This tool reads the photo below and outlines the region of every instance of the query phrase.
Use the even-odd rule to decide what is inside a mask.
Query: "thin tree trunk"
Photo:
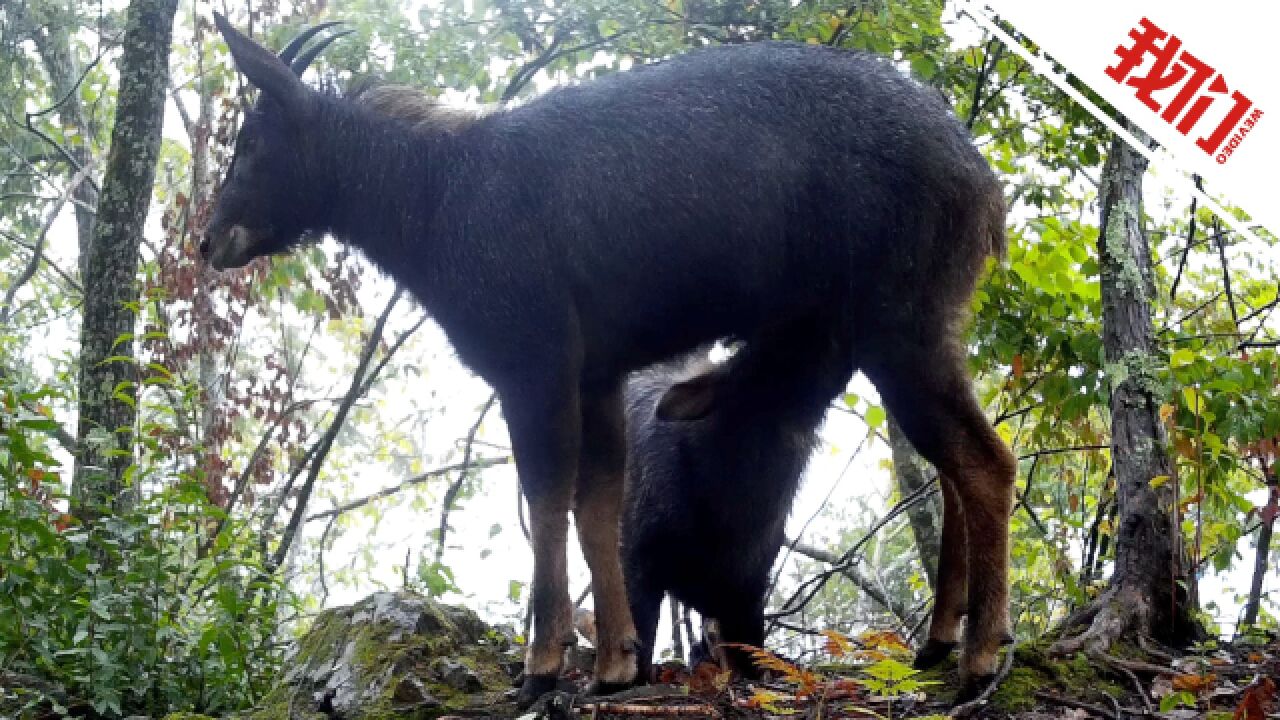
[[[1263,584],[1270,567],[1269,554],[1277,512],[1280,508],[1280,477],[1273,476],[1270,483],[1267,503],[1262,512],[1263,521],[1258,535],[1253,576],[1250,591],[1244,612],[1242,623],[1243,627],[1253,627],[1257,621]],[[1274,472],[1280,476],[1280,468]]]
[[[1195,578],[1190,572],[1177,515],[1177,483],[1158,411],[1167,392],[1158,378],[1159,363],[1152,324],[1153,272],[1149,244],[1142,225],[1142,179],[1148,162],[1118,137],[1113,140],[1101,177],[1099,251],[1103,313],[1103,342],[1111,383],[1112,462],[1117,486],[1118,525],[1116,529],[1114,570],[1108,588],[1096,602],[1068,623],[1092,622],[1085,634],[1060,642],[1056,650],[1104,652],[1117,639],[1150,635],[1170,645],[1180,645],[1202,633],[1191,615],[1195,605]],[[1142,132],[1129,128],[1141,141],[1146,139]]]
[[[670,613],[672,624],[672,637],[674,658],[681,662],[687,662],[680,624],[681,603],[673,596],[668,596]]]
[[[133,336],[136,304],[139,298],[137,277],[140,243],[149,206],[161,138],[173,22],[178,0],[132,0],[128,9],[123,44],[116,116],[94,231],[84,269],[84,299],[79,376],[79,448],[73,486],[74,512],[84,521],[91,521],[103,508],[122,505],[125,471],[131,465],[137,394]]]
[[[939,559],[942,515],[941,494],[936,493],[908,507],[907,513],[922,568],[931,591],[936,588],[936,575]],[[909,496],[932,481],[928,462],[916,452],[893,417],[889,414],[887,427],[895,478],[901,497]]]
[[[73,176],[79,169],[87,169],[92,162],[91,145],[94,133],[88,122],[77,90],[81,71],[72,55],[69,39],[69,27],[63,18],[53,17],[56,12],[41,4],[32,6],[35,16],[45,21],[32,28],[31,37],[48,75],[55,103],[60,102],[56,113],[63,126],[75,128],[76,135],[67,142],[67,152],[81,168],[68,168],[67,177]],[[77,185],[71,196],[76,201],[75,210],[79,251],[79,267],[83,278],[93,231],[94,219],[93,208],[97,206],[98,194],[93,182],[84,182]]]

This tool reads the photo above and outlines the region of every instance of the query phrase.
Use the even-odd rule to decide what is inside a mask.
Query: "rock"
[[[477,674],[459,661],[441,657],[433,661],[431,670],[433,675],[436,679],[457,690],[465,692],[477,692],[483,689],[483,683]]]
[[[508,669],[517,656],[512,637],[488,626],[469,609],[443,605],[409,592],[379,592],[350,607],[322,611],[288,658],[282,682],[266,699],[263,706],[245,715],[246,720],[350,720],[427,719],[459,712],[514,716],[508,699],[503,696],[512,684]]]

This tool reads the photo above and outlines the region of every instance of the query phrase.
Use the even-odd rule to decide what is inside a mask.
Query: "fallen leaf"
[[[1198,696],[1202,694],[1213,687],[1217,679],[1214,674],[1209,673],[1204,675],[1186,674],[1175,676],[1172,681],[1172,688],[1176,691],[1183,691],[1192,693]]]
[[[1276,691],[1275,682],[1270,678],[1264,677],[1246,688],[1243,696],[1233,715],[1233,720],[1265,720],[1268,709],[1275,697]]]

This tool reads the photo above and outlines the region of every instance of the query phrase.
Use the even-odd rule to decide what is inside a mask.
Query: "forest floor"
[[[802,668],[774,658],[766,681],[750,684],[726,678],[713,663],[703,663],[691,673],[676,663],[659,668],[659,684],[592,700],[564,693],[553,698],[536,715],[550,719],[605,718],[644,720],[655,718],[793,719],[982,717],[1003,720],[1073,720],[1142,717],[1170,720],[1280,720],[1280,639],[1270,637],[1247,643],[1213,643],[1181,655],[1129,652],[1097,658],[1052,659],[1045,652],[1048,642],[1017,647],[998,678],[978,702],[956,707],[952,696],[958,680],[954,664],[918,674],[890,657],[857,668],[835,664]]]

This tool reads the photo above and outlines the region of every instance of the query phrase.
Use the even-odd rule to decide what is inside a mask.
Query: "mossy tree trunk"
[[[115,119],[93,234],[86,259],[82,262],[84,297],[79,374],[79,402],[78,453],[73,486],[73,511],[83,521],[91,521],[102,508],[122,505],[125,470],[131,465],[137,394],[133,335],[139,290],[137,278],[140,243],[148,211],[161,139],[173,22],[178,0],[131,0],[127,15]]]
[[[907,513],[921,564],[931,592],[936,588],[936,576],[939,558],[942,518],[942,497],[940,492],[923,491],[928,495],[909,506]],[[907,497],[932,481],[928,462],[918,454],[902,432],[895,419],[890,414],[887,425],[895,480],[900,496]]]
[[[1092,624],[1082,635],[1059,642],[1058,652],[1105,652],[1115,640],[1152,637],[1172,645],[1182,644],[1201,633],[1192,615],[1195,607],[1195,579],[1189,568],[1178,519],[1176,480],[1159,411],[1166,394],[1157,372],[1159,365],[1152,320],[1153,276],[1151,252],[1142,222],[1142,180],[1148,161],[1120,138],[1115,137],[1102,172],[1099,199],[1101,215],[1098,243],[1103,313],[1103,341],[1111,387],[1111,449],[1118,508],[1113,572],[1107,590],[1092,604],[1068,621],[1068,625]],[[1133,128],[1129,129],[1143,142],[1146,137]]]

